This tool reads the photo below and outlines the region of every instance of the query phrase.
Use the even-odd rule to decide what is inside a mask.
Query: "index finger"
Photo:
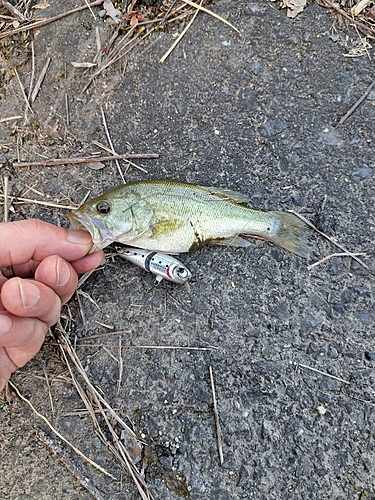
[[[50,255],[58,255],[68,261],[78,260],[87,254],[92,246],[92,242],[91,237],[88,232],[80,230],[70,230],[60,227],[35,219],[30,219],[23,221],[0,223],[0,268],[15,265],[27,263],[29,260],[40,261]]]

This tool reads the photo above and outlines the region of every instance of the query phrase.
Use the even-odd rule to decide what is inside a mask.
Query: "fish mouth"
[[[93,253],[106,247],[115,241],[108,228],[102,221],[97,219],[93,219],[83,214],[75,212],[71,212],[67,214],[70,221],[71,227],[72,229],[87,230],[90,234],[93,242],[93,246],[89,253]]]

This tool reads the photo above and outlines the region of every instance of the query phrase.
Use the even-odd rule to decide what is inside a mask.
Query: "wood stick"
[[[50,62],[51,62],[51,58],[48,58],[47,61],[42,69],[35,86],[30,98],[31,102],[34,102],[38,94],[49,66]]]
[[[12,165],[15,167],[36,167],[55,166],[67,164],[79,164],[95,162],[100,162],[113,160],[120,159],[155,159],[159,158],[159,154],[153,154],[128,154],[97,157],[70,158],[53,159],[42,162],[17,162]]]
[[[324,0],[325,3],[329,6],[334,9],[338,12],[344,17],[363,29],[368,31],[374,35],[375,35],[375,29],[373,29],[358,21],[354,19],[348,14],[343,10],[341,9],[332,2],[329,0]]]
[[[216,427],[217,437],[217,443],[220,462],[220,465],[222,465],[224,461],[221,440],[221,432],[218,412],[216,398],[214,382],[212,368],[213,367],[209,366],[209,371],[213,400],[214,410],[214,414]]]
[[[26,21],[26,19],[21,12],[12,5],[7,1],[5,0],[1,0],[2,5],[11,13],[16,17],[18,21],[22,22]]]
[[[4,123],[5,122],[17,120],[22,118],[22,116],[18,115],[16,116],[9,117],[5,118],[1,118],[0,121],[0,123]]]
[[[341,126],[347,119],[360,105],[366,98],[374,87],[375,85],[375,78],[374,80],[368,87],[364,93],[357,101],[347,112],[340,120],[337,126]]]

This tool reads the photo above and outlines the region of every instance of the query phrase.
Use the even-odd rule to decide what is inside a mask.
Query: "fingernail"
[[[90,234],[86,231],[82,230],[68,230],[68,234],[67,237],[68,241],[69,241],[76,244],[87,244],[92,242]]]
[[[67,263],[59,257],[57,263],[56,270],[57,274],[57,278],[56,285],[59,286],[64,286],[69,280],[71,275],[69,267]]]
[[[29,281],[24,281],[26,280],[19,279],[19,286],[22,303],[24,308],[30,308],[34,306],[38,301],[40,297],[40,292],[38,288],[33,284]]]
[[[12,321],[9,317],[4,314],[0,314],[0,334],[3,335],[7,334],[9,332],[12,327]]]

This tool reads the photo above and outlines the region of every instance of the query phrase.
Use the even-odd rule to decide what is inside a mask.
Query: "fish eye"
[[[111,207],[109,203],[106,201],[101,201],[97,203],[96,208],[97,212],[102,215],[106,215],[111,211]]]

